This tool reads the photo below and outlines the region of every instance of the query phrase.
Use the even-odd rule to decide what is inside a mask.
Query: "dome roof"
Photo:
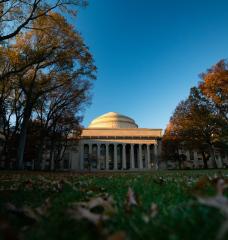
[[[130,118],[126,116],[119,114],[115,112],[110,112],[96,118],[92,121],[88,127],[89,128],[138,128],[138,126],[133,119]]]

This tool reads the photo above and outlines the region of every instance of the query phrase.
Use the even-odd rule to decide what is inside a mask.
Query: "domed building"
[[[136,122],[130,117],[114,112],[110,112],[96,118],[89,124],[88,128],[83,129],[80,136],[76,135],[73,131],[69,136],[69,140],[66,147],[62,149],[62,156],[61,161],[55,162],[48,159],[50,153],[47,153],[47,157],[43,164],[42,169],[58,169],[65,170],[88,171],[139,171],[154,169],[167,169],[177,169],[179,163],[169,159],[165,162],[160,161],[161,149],[162,129],[140,128]],[[177,153],[185,158],[183,165],[184,168],[202,168],[203,165],[202,153],[192,149],[180,148]],[[216,149],[215,154],[215,158],[218,167],[228,167],[228,154],[220,152]],[[208,167],[213,167],[212,156],[208,162]]]
[[[88,127],[89,128],[138,128],[138,126],[133,119],[130,118],[126,116],[114,112],[111,112],[107,113],[98,117],[92,121]]]
[[[88,128],[83,129],[80,137],[78,154],[71,152],[71,168],[79,170],[98,170],[102,171],[107,170],[139,170],[156,168],[158,159],[161,149],[161,145],[162,129],[139,128],[136,122],[132,118],[115,112],[110,112],[96,118],[89,124]]]

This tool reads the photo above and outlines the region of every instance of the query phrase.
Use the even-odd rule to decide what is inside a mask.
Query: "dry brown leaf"
[[[34,189],[33,188],[33,181],[30,179],[26,179],[28,180],[24,181],[24,185],[25,189],[30,190]]]
[[[200,190],[204,189],[207,184],[209,183],[209,179],[208,176],[204,176],[200,178],[199,179],[196,183],[195,190]]]
[[[26,206],[20,207],[22,208],[17,208],[16,206],[11,203],[7,203],[5,206],[6,210],[18,215],[26,217],[36,222],[40,221],[41,217],[46,215],[48,210],[51,206],[50,200],[48,197],[43,204],[41,204],[43,205],[34,209],[30,207]]]
[[[119,231],[115,233],[109,236],[108,236],[107,240],[125,240],[127,237],[126,233],[123,231]]]
[[[142,220],[146,223],[148,223],[150,220],[149,216],[145,214],[142,215]]]
[[[223,195],[225,189],[226,187],[227,189],[228,185],[224,180],[225,179],[219,179],[217,182],[216,189],[217,187],[217,194],[219,195]]]
[[[208,197],[206,198],[198,196],[197,198],[200,203],[210,207],[212,207],[216,208],[221,211],[221,213],[225,215],[226,220],[225,220],[220,228],[219,232],[217,236],[218,239],[222,239],[227,231],[228,231],[228,199],[224,196],[223,195],[224,190],[227,186],[222,178],[217,181],[217,195],[216,195],[213,197]]]
[[[135,194],[130,186],[128,189],[127,196],[127,200],[126,198],[127,203],[127,207],[128,206],[138,205],[136,199]]]
[[[28,218],[37,222],[40,220],[40,216],[31,208],[27,206],[25,206],[20,209],[20,210],[24,215],[25,216]]]
[[[89,221],[96,225],[97,224],[102,221],[109,219],[110,218],[106,215],[94,213],[92,213],[89,209],[81,207],[82,206],[77,206],[77,207],[73,209],[69,209],[68,212],[70,214],[71,218],[78,220],[85,219]]]
[[[151,204],[150,211],[150,217],[153,218],[158,214],[158,209],[159,211],[158,206],[157,204],[152,202]]]
[[[96,208],[94,207],[99,207],[99,206],[103,208],[105,213],[107,214],[107,213],[111,214],[115,212],[114,203],[114,202],[112,197],[107,197],[109,198],[105,199],[101,197],[95,197],[97,198],[92,198],[87,204],[88,208],[91,209]]]
[[[198,197],[199,202],[205,205],[217,208],[217,209],[221,210],[221,212],[227,216],[228,219],[228,199],[224,196],[223,195],[224,189],[228,186],[226,186],[224,181],[223,179],[219,179],[217,182],[217,195],[216,195],[213,197],[204,198],[202,197]]]
[[[43,204],[42,205],[42,206],[36,208],[35,211],[41,216],[45,216],[47,215],[47,211],[51,208],[51,205],[50,198],[47,198]]]
[[[217,209],[221,210],[221,212],[228,216],[228,199],[226,197],[219,195],[215,195],[217,196],[206,198],[198,197],[198,201],[203,204],[208,206],[217,208]]]
[[[6,203],[5,206],[6,210],[12,212],[16,212],[17,210],[17,208],[15,207],[16,206],[10,203]]]
[[[38,220],[39,222],[39,217],[32,208],[25,206],[21,208],[18,208],[14,205],[10,203],[7,203],[5,206],[6,210],[11,212],[20,216],[24,216],[32,220],[37,222]]]
[[[115,211],[113,198],[109,197],[105,199],[101,197],[95,197],[97,198],[93,198],[87,202],[78,202],[71,204],[71,208],[67,211],[73,219],[77,219],[78,220],[82,219],[86,219],[94,224],[98,224],[99,222],[104,221],[109,219],[111,215],[113,215]],[[101,207],[102,209],[101,213],[96,213],[92,212],[92,210],[97,207]]]
[[[152,202],[150,207],[149,214],[143,214],[142,216],[142,220],[146,223],[148,223],[152,217],[153,219],[158,213],[158,209],[159,211],[157,204]]]

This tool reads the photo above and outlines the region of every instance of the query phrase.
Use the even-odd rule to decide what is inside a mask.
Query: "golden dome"
[[[115,112],[110,112],[96,118],[92,121],[88,127],[89,128],[138,128],[138,126],[133,119]]]

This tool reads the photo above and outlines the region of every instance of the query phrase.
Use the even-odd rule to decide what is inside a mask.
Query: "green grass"
[[[120,231],[124,233],[125,237],[121,235],[115,239],[168,239],[172,240],[205,239],[215,239],[222,224],[225,218],[218,210],[211,207],[204,206],[198,202],[196,196],[214,196],[216,193],[216,183],[217,179],[222,178],[228,181],[228,171],[217,171],[213,170],[201,171],[166,171],[146,173],[121,173],[85,174],[63,173],[0,172],[0,239],[5,239],[7,234],[12,234],[14,238],[39,240],[44,239],[107,239],[114,234]],[[85,219],[75,220],[70,217],[68,210],[73,202],[86,202],[95,197],[107,195],[113,196],[115,211],[109,220],[103,221],[96,225]],[[20,214],[16,214],[6,210],[5,203],[12,203],[18,208],[25,206],[29,206],[33,209],[42,205],[47,198],[50,198],[51,206],[47,211],[45,215],[41,217],[40,221],[34,221]],[[129,186],[135,192],[138,206],[126,207],[127,199],[126,197]],[[155,217],[149,218],[146,222],[144,216],[149,216],[150,208],[152,202],[157,204],[158,208],[158,212]],[[228,240],[228,234],[223,238]],[[7,226],[4,229],[1,225]]]

